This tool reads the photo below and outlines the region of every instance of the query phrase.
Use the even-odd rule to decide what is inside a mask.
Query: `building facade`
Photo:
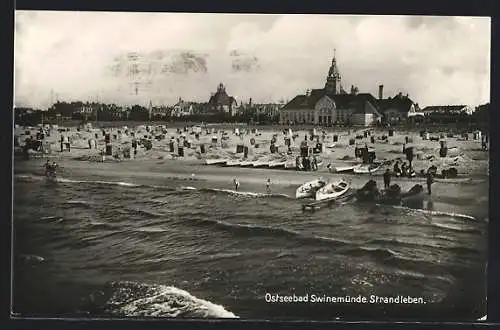
[[[393,97],[383,99],[383,85],[379,85],[379,93],[378,106],[380,111],[383,116],[383,120],[387,123],[395,123],[405,121],[409,118],[414,116],[423,115],[419,108],[418,104],[413,101],[408,95],[403,95],[401,92]]]
[[[340,74],[335,56],[334,56],[327,76],[324,88],[309,90],[303,95],[298,95],[280,109],[280,124],[312,124],[319,125],[348,124],[366,126],[372,125],[380,121],[382,117],[377,108],[377,100],[369,93],[358,94],[358,89],[352,85],[351,93],[346,93],[342,86]]]
[[[224,113],[233,116],[237,115],[237,103],[234,97],[228,95],[225,87],[221,82],[217,88],[217,92],[210,97],[208,104],[208,111],[213,114],[218,113]]]
[[[193,105],[191,102],[187,102],[179,98],[179,100],[173,107],[171,114],[172,117],[180,117],[191,116],[194,114],[194,110]]]

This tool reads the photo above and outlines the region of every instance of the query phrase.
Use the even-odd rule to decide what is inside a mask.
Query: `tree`
[[[134,121],[148,121],[149,119],[149,113],[148,109],[142,106],[138,105],[135,105],[130,108],[129,120]]]

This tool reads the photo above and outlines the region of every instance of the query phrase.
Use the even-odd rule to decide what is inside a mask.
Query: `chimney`
[[[383,98],[383,90],[384,86],[383,85],[379,85],[379,99],[382,100]]]
[[[252,98],[249,98],[249,105],[251,108],[252,104]]]

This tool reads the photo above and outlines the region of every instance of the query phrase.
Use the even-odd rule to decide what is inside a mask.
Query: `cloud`
[[[276,101],[282,98],[289,99],[309,88],[322,88],[335,48],[345,90],[349,89],[351,84],[358,86],[361,92],[377,93],[378,84],[385,84],[385,95],[393,95],[400,91],[407,93],[420,105],[461,103],[474,105],[489,101],[490,67],[490,19],[473,17],[357,16],[307,15],[263,15],[63,12],[16,12],[15,73],[15,103],[45,107],[50,101],[50,91],[57,93],[61,99],[86,99],[98,97],[105,101],[121,103],[173,103],[180,97],[206,102],[220,81],[224,82],[229,93],[246,102],[251,96],[255,102]],[[142,67],[167,65],[180,67],[173,72],[134,76],[110,74],[116,58],[135,51],[141,55],[141,61],[126,61],[121,64],[124,70],[136,63]],[[187,70],[201,63],[206,66],[206,70]],[[180,59],[185,53],[193,54],[197,59]],[[169,54],[162,59],[153,60],[154,54]],[[135,86],[141,86],[136,96]]]

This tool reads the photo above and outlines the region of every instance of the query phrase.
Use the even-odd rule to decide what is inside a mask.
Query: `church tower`
[[[225,92],[225,85],[224,87],[223,83],[220,83],[217,89],[217,90],[220,94],[220,92]]]
[[[334,49],[334,54],[330,68],[328,74],[326,81],[325,88],[326,93],[329,94],[335,94],[333,95],[341,94],[341,78],[339,70],[337,66],[336,58],[335,54],[335,50]]]

